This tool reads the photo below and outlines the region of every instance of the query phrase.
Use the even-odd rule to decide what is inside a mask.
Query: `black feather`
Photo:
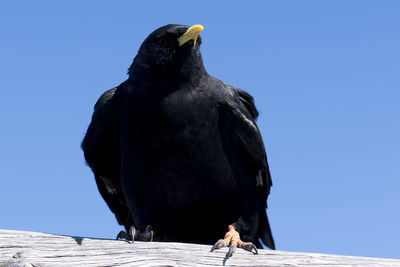
[[[149,224],[156,230],[155,240],[189,242],[211,244],[220,238],[226,230],[227,225],[234,223],[245,241],[261,246],[259,239],[270,248],[275,248],[266,213],[266,203],[272,183],[262,138],[255,121],[258,115],[252,96],[245,91],[227,84],[209,75],[204,68],[199,48],[201,38],[194,47],[192,40],[180,47],[177,40],[189,27],[182,25],[166,25],[153,32],[143,43],[129,70],[129,79],[119,86],[104,93],[96,104],[92,120],[82,144],[86,161],[93,171],[100,193],[120,223],[127,229],[133,224],[141,232]]]

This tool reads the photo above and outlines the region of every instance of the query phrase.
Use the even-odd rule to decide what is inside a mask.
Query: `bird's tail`
[[[273,239],[271,230],[266,211],[262,212],[260,212],[259,221],[259,236],[264,244],[271,249],[275,250],[275,244]]]

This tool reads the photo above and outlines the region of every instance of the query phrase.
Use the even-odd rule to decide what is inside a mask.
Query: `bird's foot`
[[[142,233],[138,233],[138,239],[142,241],[148,241],[152,242],[153,240],[154,235],[154,231],[151,225],[147,225],[145,230],[146,231]]]
[[[240,236],[238,232],[235,229],[233,225],[229,225],[228,229],[230,230],[225,234],[225,235],[224,239],[221,239],[215,243],[213,247],[211,248],[211,252],[212,252],[217,249],[219,249],[223,247],[229,247],[229,250],[226,255],[225,259],[227,259],[231,257],[235,251],[237,247],[241,248],[247,251],[253,252],[254,254],[258,254],[258,251],[256,247],[253,243],[249,242],[244,242],[240,240]]]
[[[125,239],[134,243],[135,238],[136,234],[136,229],[133,225],[131,226],[130,227],[129,232],[121,231],[118,234],[116,238],[116,240],[123,239]]]
[[[148,241],[152,242],[153,240],[154,232],[151,226],[149,225],[148,225],[143,233],[142,234],[139,230],[138,232],[134,226],[131,226],[128,233],[124,231],[120,231],[117,236],[116,239],[117,240],[121,239],[125,239],[134,243],[135,240],[144,241]]]

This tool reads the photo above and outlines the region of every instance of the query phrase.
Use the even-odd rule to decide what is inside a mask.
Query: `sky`
[[[258,123],[264,139],[274,184],[268,202],[268,212],[277,250],[326,253],[362,256],[399,258],[400,220],[400,103],[400,1],[341,0],[315,1],[208,1],[21,1],[0,1],[0,211],[0,229],[14,229],[68,235],[104,238],[114,238],[121,228],[98,192],[92,173],[85,164],[80,145],[90,120],[94,104],[102,92],[119,84],[127,78],[126,72],[142,41],[157,27],[172,23],[204,26],[201,49],[205,66],[210,74],[226,82],[246,90],[253,95],[260,113]]]

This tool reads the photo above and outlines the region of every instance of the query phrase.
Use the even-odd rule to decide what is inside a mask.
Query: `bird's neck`
[[[135,67],[132,72],[129,73],[129,80],[144,89],[153,89],[159,91],[169,91],[174,89],[178,89],[178,85],[183,84],[189,84],[193,85],[187,88],[196,88],[203,78],[208,75],[203,65],[204,64],[187,64],[179,68],[167,67],[162,68],[147,66],[143,66]]]

